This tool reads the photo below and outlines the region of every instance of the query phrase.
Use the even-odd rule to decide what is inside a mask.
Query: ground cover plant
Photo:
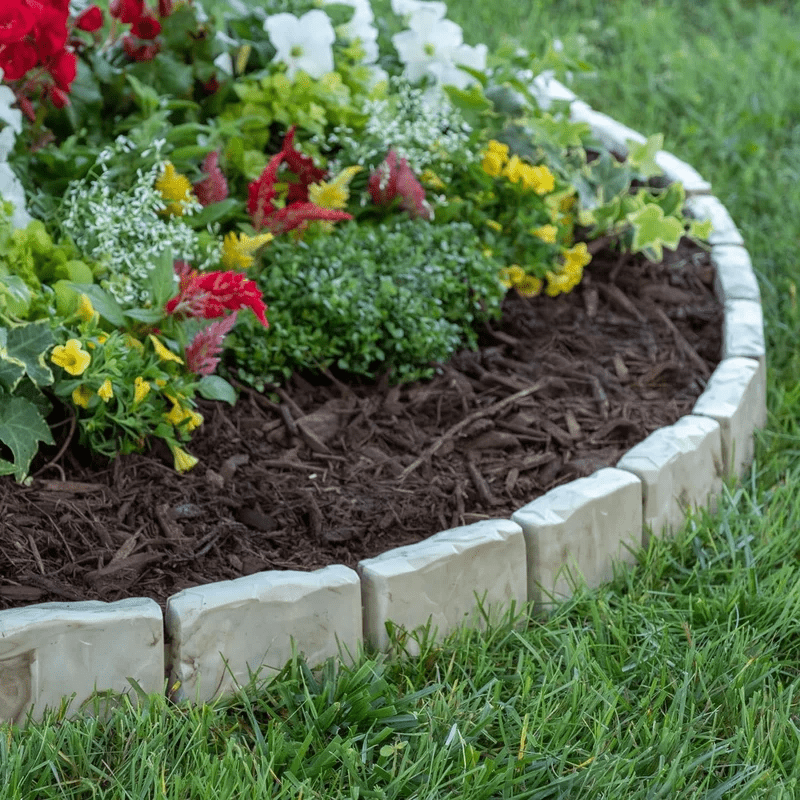
[[[256,784],[265,796],[602,797],[614,795],[696,797],[792,797],[797,787],[796,555],[798,359],[796,345],[797,308],[792,267],[797,234],[790,224],[800,205],[795,178],[798,155],[796,98],[784,88],[796,84],[800,68],[790,32],[799,30],[796,10],[779,4],[689,3],[539,4],[534,11],[511,4],[492,9],[453,2],[449,13],[471,28],[475,40],[493,43],[506,31],[520,32],[534,52],[548,35],[590,49],[597,76],[576,76],[576,90],[593,104],[643,131],[665,129],[667,147],[702,169],[743,230],[760,276],[768,325],[770,432],[763,437],[756,468],[744,488],[727,496],[718,515],[699,517],[671,543],[654,540],[638,566],[598,592],[581,591],[550,620],[502,627],[486,635],[462,634],[443,644],[425,646],[421,659],[396,661],[386,668],[366,658],[340,685],[324,674],[311,679],[297,662],[276,682],[217,709],[175,710],[154,697],[143,714],[124,708],[109,725],[93,720],[67,722],[56,713],[46,724],[0,736],[4,796],[238,795]],[[320,722],[319,711],[328,701],[364,698],[392,712],[382,726],[369,711],[351,712],[346,702]]]

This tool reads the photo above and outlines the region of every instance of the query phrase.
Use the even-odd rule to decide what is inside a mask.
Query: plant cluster
[[[530,84],[533,74],[560,66],[552,50],[542,60],[517,49],[490,54],[485,46],[468,44],[440,1],[393,0],[393,18],[377,22],[368,0],[317,3],[273,0],[258,7],[237,3],[211,16],[195,0],[114,0],[102,5],[71,6],[64,0],[13,0],[0,11],[0,195],[0,471],[24,480],[40,443],[53,443],[47,420],[53,401],[66,405],[83,444],[104,457],[141,450],[152,436],[166,441],[181,472],[196,461],[183,447],[200,423],[195,397],[235,402],[236,393],[223,374],[260,389],[297,371],[329,368],[404,381],[426,376],[460,347],[476,345],[475,325],[499,314],[505,291],[554,296],[573,290],[590,264],[589,240],[600,237],[655,259],[683,235],[704,234],[682,216],[683,190],[651,183],[656,137],[621,163],[590,141],[588,127],[570,123],[559,108],[542,109]]]

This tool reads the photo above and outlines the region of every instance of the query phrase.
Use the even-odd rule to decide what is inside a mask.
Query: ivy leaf
[[[628,152],[627,161],[640,177],[646,180],[652,177],[663,175],[662,171],[655,160],[656,153],[663,148],[663,134],[658,133],[651,136],[643,143],[638,143],[633,140],[627,140]]]
[[[627,215],[628,222],[632,225],[633,233],[632,250],[636,252],[643,252],[647,258],[653,261],[660,261],[663,256],[663,246],[675,251],[684,232],[684,225],[677,219],[670,216],[665,216],[663,210],[655,204],[649,204],[638,211]]]
[[[691,220],[689,224],[688,236],[696,240],[707,241],[713,229],[712,221],[708,219],[701,222],[697,220]]]
[[[52,331],[47,320],[15,326],[8,328],[6,348],[9,356],[23,364],[27,375],[36,386],[47,386],[53,383],[53,374],[45,360],[46,353],[54,342]]]
[[[18,482],[23,482],[31,462],[38,449],[38,441],[50,445],[54,444],[51,433],[37,406],[23,397],[5,397],[0,405],[0,440],[11,450],[14,459],[13,463],[0,457],[0,474],[13,474]]]

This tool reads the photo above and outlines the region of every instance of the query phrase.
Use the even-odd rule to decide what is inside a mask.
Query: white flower
[[[419,10],[426,9],[435,13],[437,19],[443,19],[447,10],[446,3],[435,0],[391,0],[391,6],[393,11],[397,16],[404,17],[412,15]]]
[[[374,25],[374,15],[369,0],[322,0],[323,5],[332,4],[348,5],[355,11],[349,21],[341,26],[337,30],[344,38],[354,42],[358,42],[365,53],[363,63],[370,64],[377,62],[379,54],[377,41],[378,37],[378,32]]]
[[[319,78],[334,69],[332,45],[335,40],[335,33],[329,17],[325,12],[319,9],[313,9],[299,18],[289,13],[281,13],[270,16],[264,21],[264,28],[277,52],[272,61],[287,64],[287,76],[292,80],[299,69],[313,78]]]
[[[476,81],[471,75],[459,68],[464,66],[480,71],[485,70],[488,47],[484,44],[473,46],[463,44],[453,50],[451,56],[452,60],[449,64],[441,61],[430,64],[428,69],[439,85],[452,85],[463,90]]]
[[[425,76],[434,74],[435,69],[442,69],[452,65],[452,52],[462,44],[462,32],[460,26],[449,20],[438,18],[435,9],[423,8],[414,12],[409,19],[409,29],[393,36],[392,41],[405,67],[404,76],[414,84]],[[432,70],[434,64],[441,65]]]

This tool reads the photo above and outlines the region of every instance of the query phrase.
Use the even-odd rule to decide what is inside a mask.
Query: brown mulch
[[[36,458],[31,487],[0,478],[0,610],[39,602],[150,596],[163,607],[169,595],[192,586],[273,569],[311,570],[336,563],[348,565],[446,529],[488,518],[505,517],[553,487],[614,464],[633,444],[690,412],[720,356],[722,309],[712,292],[713,272],[707,253],[686,242],[660,265],[606,251],[597,254],[580,286],[571,295],[527,300],[512,294],[505,301],[503,318],[483,331],[480,351],[458,353],[431,381],[399,386],[346,379],[343,375],[298,376],[266,396],[245,389],[235,407],[201,401],[205,422],[188,447],[202,462],[185,476],[174,473],[166,448],[97,465],[72,442],[58,455],[70,427],[66,419],[56,430],[62,440]]]

